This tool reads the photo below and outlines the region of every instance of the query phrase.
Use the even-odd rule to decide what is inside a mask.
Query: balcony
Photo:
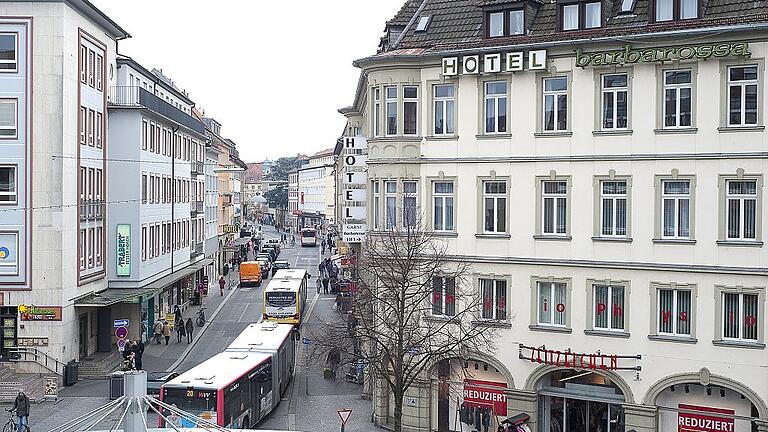
[[[201,161],[193,161],[191,164],[191,172],[193,175],[198,174],[202,175],[203,173],[204,175],[204,163]]]
[[[102,220],[104,216],[104,205],[103,201],[99,200],[80,200],[80,221],[97,220]]]
[[[146,90],[137,86],[112,86],[109,91],[108,96],[108,102],[111,107],[145,108],[202,135],[206,134],[204,124],[170,104]]]
[[[204,254],[204,249],[203,251],[204,243],[200,242],[201,243],[194,244],[191,249],[190,252],[190,258],[195,258]]]
[[[191,204],[191,212],[192,216],[196,216],[203,213],[204,211],[204,202],[202,201],[192,201]]]

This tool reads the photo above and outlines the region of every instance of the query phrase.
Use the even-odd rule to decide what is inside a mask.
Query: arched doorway
[[[621,404],[631,401],[631,394],[627,394],[627,386],[618,377],[591,370],[551,368],[538,379],[534,386],[538,396],[538,430],[549,432],[624,432],[624,412]]]

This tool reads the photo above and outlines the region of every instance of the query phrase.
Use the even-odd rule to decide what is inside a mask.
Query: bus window
[[[165,388],[163,395],[163,402],[170,405],[174,405],[178,408],[213,423],[217,423],[217,417],[216,406],[217,396],[215,390],[196,390],[193,388]],[[197,427],[191,420],[180,418],[181,423],[180,426],[187,427]]]

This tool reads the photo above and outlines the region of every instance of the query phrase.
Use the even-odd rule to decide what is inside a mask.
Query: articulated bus
[[[263,308],[263,319],[266,321],[272,321],[299,326],[305,310],[307,294],[307,287],[309,275],[305,270],[299,269],[282,269],[277,272],[264,291]]]
[[[301,246],[307,246],[316,247],[317,243],[317,231],[312,228],[305,228],[300,231]]]
[[[160,394],[161,400],[217,425],[230,428],[249,428],[254,426],[278,405],[294,373],[295,365],[296,340],[293,326],[273,323],[251,324],[238,336],[226,350],[191,369],[163,385]],[[203,426],[182,418],[179,426],[188,427]],[[160,418],[160,426],[165,428],[164,422]]]

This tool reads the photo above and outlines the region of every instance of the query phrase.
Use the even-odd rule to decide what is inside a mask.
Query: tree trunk
[[[402,432],[403,401],[404,397],[404,392],[400,391],[394,391],[394,404],[395,402],[394,411],[394,432]]]

